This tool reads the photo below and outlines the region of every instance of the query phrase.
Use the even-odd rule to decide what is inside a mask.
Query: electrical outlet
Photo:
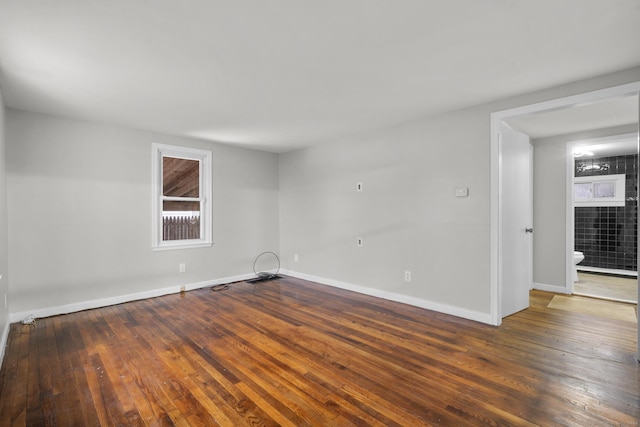
[[[294,262],[298,262],[299,261],[299,257],[298,254],[294,254]]]
[[[406,282],[411,282],[411,271],[405,271],[404,274],[404,278]]]
[[[357,240],[357,245],[358,247],[362,247],[363,245],[363,239],[360,237],[358,237]]]
[[[359,181],[356,185],[356,191],[358,192],[362,192],[363,190],[363,184],[360,182]]]
[[[181,263],[180,265],[179,263],[179,272],[182,273],[186,272],[186,265],[185,263]]]

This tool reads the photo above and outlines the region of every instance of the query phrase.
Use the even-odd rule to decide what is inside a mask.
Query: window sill
[[[183,249],[204,248],[213,246],[213,242],[206,242],[196,241],[198,242],[190,241],[185,241],[182,243],[169,243],[171,244],[164,243],[158,246],[152,247],[152,251],[157,251],[176,250]]]

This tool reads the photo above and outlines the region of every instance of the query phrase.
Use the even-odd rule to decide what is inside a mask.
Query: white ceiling
[[[586,150],[596,157],[614,156],[638,153],[638,123],[640,118],[639,105],[639,98],[637,94],[626,96],[616,97],[595,102],[508,118],[504,121],[513,129],[526,134],[533,139],[572,134],[601,129],[614,128],[620,126],[631,125],[632,130],[624,130],[633,134],[616,135],[588,140],[573,140],[573,146],[577,149]]]
[[[638,139],[637,135],[630,135],[620,135],[616,137],[604,138],[597,140],[577,141],[575,145],[574,152],[577,150],[582,151],[587,151],[594,154],[581,156],[583,158],[613,156],[626,155],[638,153]]]
[[[504,121],[513,129],[526,134],[533,139],[572,134],[601,129],[614,128],[619,126],[632,125],[633,131],[627,130],[632,134],[617,135],[589,140],[573,140],[574,147],[591,152],[593,156],[600,157],[633,154],[638,152],[638,141],[637,130],[640,117],[639,106],[639,96],[635,95],[616,97],[595,102],[508,118]]]
[[[640,66],[640,0],[347,0],[195,0],[179,2],[174,0],[0,0],[0,88],[9,107],[178,135],[192,136],[276,152],[282,152],[333,138],[339,138],[469,106],[624,69]]]
[[[638,95],[614,98],[578,106],[509,118],[505,121],[513,128],[528,135],[533,139],[593,130],[633,124],[638,123],[639,118],[638,105]]]

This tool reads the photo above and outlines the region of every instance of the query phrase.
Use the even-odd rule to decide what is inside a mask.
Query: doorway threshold
[[[611,269],[595,267],[583,266],[576,266],[578,271],[605,274],[621,276],[638,277],[638,272],[634,271],[619,269]]]

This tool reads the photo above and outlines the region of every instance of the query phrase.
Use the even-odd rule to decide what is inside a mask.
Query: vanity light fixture
[[[576,170],[578,173],[592,170],[597,171],[608,171],[610,167],[611,166],[607,163],[604,163],[600,164],[581,164],[577,165]]]

